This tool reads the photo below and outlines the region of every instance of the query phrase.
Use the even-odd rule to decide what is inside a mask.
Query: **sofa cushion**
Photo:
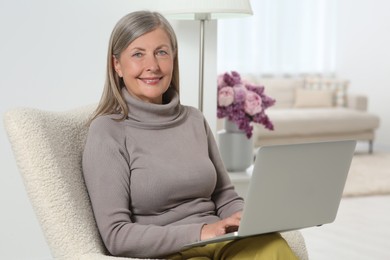
[[[299,79],[274,78],[273,78],[265,78],[260,80],[260,85],[263,85],[265,88],[265,93],[269,96],[276,99],[275,105],[272,107],[277,108],[289,108],[293,107],[295,99],[295,93],[297,88],[301,88],[303,85],[303,80]]]
[[[341,107],[345,107],[348,105],[347,102],[347,92],[349,84],[349,81],[347,80],[335,78],[323,77],[313,76],[309,76],[305,78],[304,83],[304,88],[308,89],[325,90],[333,91],[333,106]]]
[[[243,80],[256,84],[261,85],[265,87],[265,94],[277,100],[275,104],[274,104],[273,108],[289,108],[293,107],[295,98],[295,92],[297,88],[302,88],[304,85],[304,78],[292,78],[270,77],[261,77],[254,74],[246,74],[242,76]]]
[[[333,105],[333,95],[334,95],[333,91],[324,89],[314,90],[316,89],[310,89],[298,88],[297,87],[296,92],[294,107],[297,108],[305,108],[326,107],[332,107]]]
[[[296,136],[329,134],[336,133],[334,134],[357,132],[374,129],[379,126],[379,119],[376,115],[345,108],[340,107],[336,108],[305,108],[283,109],[269,109],[267,113],[271,121],[273,122],[275,130],[273,132],[266,129],[261,125],[254,124],[255,135],[276,137],[277,136]]]

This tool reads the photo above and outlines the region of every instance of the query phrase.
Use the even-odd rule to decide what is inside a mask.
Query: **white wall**
[[[140,9],[153,9],[153,0],[136,1],[132,0],[70,0],[66,1],[54,0],[0,0],[0,115],[9,109],[16,107],[31,107],[47,110],[62,111],[97,102],[100,97],[105,75],[105,61],[109,36],[114,25],[124,14]],[[1,120],[0,125],[0,203],[1,207],[0,220],[0,259],[51,259],[50,253],[27,197]],[[181,87],[181,100],[183,104],[197,106],[198,84],[198,65],[199,23],[192,21],[171,21],[178,37],[179,44]],[[207,32],[206,74],[204,112],[212,128],[215,129],[216,93],[215,81],[216,77],[216,22],[210,22]]]
[[[390,1],[386,0],[341,0],[337,2],[338,4],[338,29],[336,63],[336,70],[338,75],[351,81],[350,92],[366,94],[369,98],[369,111],[379,115],[381,119],[381,124],[378,130],[374,149],[383,149],[390,150],[390,110],[390,18],[389,14],[390,6]]]

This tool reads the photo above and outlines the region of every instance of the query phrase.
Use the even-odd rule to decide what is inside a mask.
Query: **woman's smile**
[[[147,78],[139,78],[139,80],[140,80],[144,83],[148,85],[157,85],[163,77],[151,77]]]

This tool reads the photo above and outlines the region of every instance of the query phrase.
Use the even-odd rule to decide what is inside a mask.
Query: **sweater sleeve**
[[[112,255],[134,257],[159,257],[177,252],[186,244],[200,239],[200,234],[203,224],[190,224],[161,226],[153,225],[144,225],[132,222],[132,213],[129,206],[131,201],[130,184],[129,156],[125,147],[125,137],[122,129],[112,127],[113,123],[110,119],[100,121],[98,117],[91,125],[88,134],[83,156],[83,172],[98,228],[105,246]]]
[[[219,150],[212,131],[206,121],[205,121],[209,150],[209,154],[210,158],[214,165],[217,173],[217,183],[212,198],[216,206],[217,214],[222,219],[230,216],[238,211],[242,211],[244,206],[244,202],[242,198],[238,196],[231,181],[223,162],[221,158]]]

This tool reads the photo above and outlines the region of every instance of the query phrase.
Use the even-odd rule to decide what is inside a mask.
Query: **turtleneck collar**
[[[122,88],[122,94],[127,104],[129,109],[129,113],[126,122],[133,126],[138,128],[149,129],[160,129],[167,128],[173,126],[177,124],[186,117],[187,111],[186,107],[181,105],[179,99],[179,95],[173,88],[169,88],[164,95],[163,100],[166,103],[162,104],[156,104],[145,102],[134,97],[128,92],[126,88]]]

